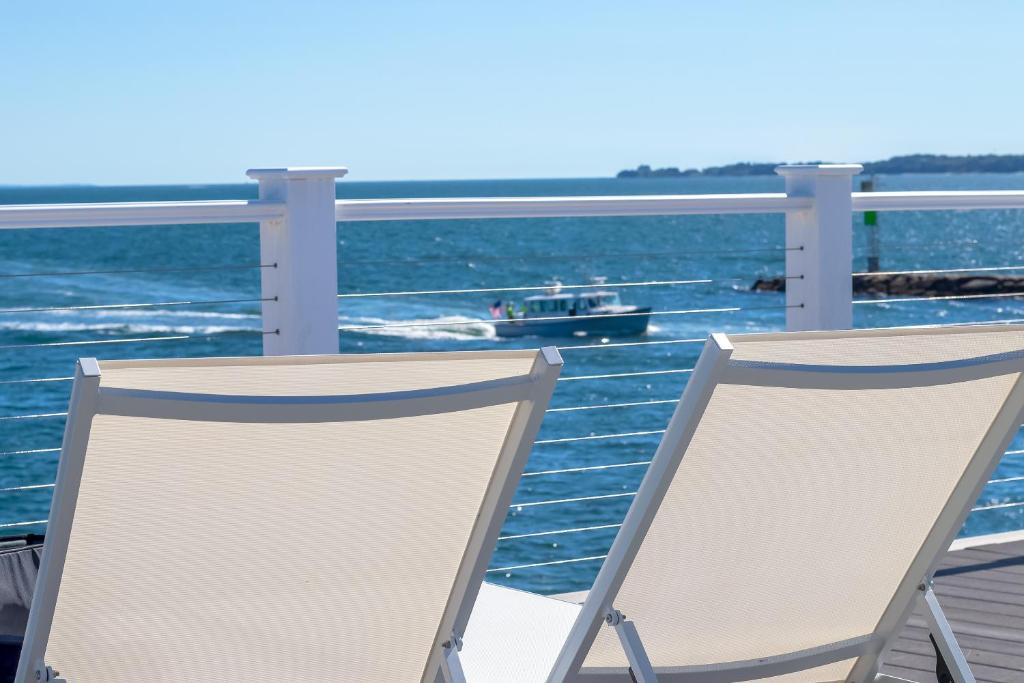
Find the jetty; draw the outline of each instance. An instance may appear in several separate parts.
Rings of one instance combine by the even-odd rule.
[[[851,275],[853,294],[892,297],[983,297],[1024,295],[1024,275],[951,274],[947,273],[940,274],[905,272],[891,272],[859,273]],[[785,292],[787,280],[784,276],[756,280],[751,287],[752,291],[773,292]]]

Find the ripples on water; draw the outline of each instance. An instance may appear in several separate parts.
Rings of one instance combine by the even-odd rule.
[[[569,285],[602,274],[614,282],[710,278],[713,284],[622,289],[623,301],[668,310],[740,307],[745,311],[655,317],[648,340],[701,339],[711,331],[737,332],[784,329],[783,295],[748,291],[753,279],[784,273],[782,216],[694,216],[684,217],[587,218],[350,223],[339,226],[339,292],[366,292],[540,285],[555,277]],[[0,313],[0,381],[69,376],[78,356],[109,358],[259,354],[261,347],[259,303],[165,305],[142,309]],[[258,230],[253,225],[0,231],[0,275],[59,272],[258,264]],[[438,325],[341,332],[340,347],[344,353],[536,347],[540,339],[501,340],[487,321],[487,306],[501,295],[471,294],[339,300],[339,324],[344,327],[431,321]],[[881,213],[882,266],[884,270],[1024,265],[1024,212],[1018,211]],[[258,267],[216,271],[125,273],[0,278],[0,309],[144,302],[196,302],[259,298]],[[779,178],[721,179],[497,181],[339,184],[339,197],[654,194],[782,191]],[[989,301],[949,301],[855,306],[855,326],[870,327],[1024,318],[1024,299]],[[127,201],[255,197],[254,185],[198,187],[90,188],[0,188],[0,203]],[[564,377],[693,367],[700,343],[565,350]],[[543,424],[540,440],[663,429],[673,407],[669,402],[606,409],[551,412]],[[688,375],[678,374],[560,382],[552,406],[556,408],[677,399]],[[649,460],[661,435],[536,445],[527,468],[532,472]],[[644,465],[527,477],[516,494],[518,503],[632,492],[644,474]],[[626,496],[559,505],[513,507],[503,533],[513,535],[556,529],[611,525],[620,521],[631,499]],[[499,567],[603,555],[616,530],[609,528],[580,533],[500,541],[492,566]],[[598,560],[491,574],[489,578],[544,592],[576,590],[590,585]],[[0,384],[0,416],[63,412],[71,383]],[[880,178],[876,189],[1024,189],[1024,175],[993,176],[908,176]],[[63,417],[0,421],[0,453],[59,447]],[[0,488],[53,481],[56,452],[0,456]],[[46,518],[50,490],[0,492],[0,524]],[[1024,511],[1018,508],[974,513],[963,531],[970,535],[1024,527]],[[988,486],[981,504],[1024,500],[1022,481]],[[1005,457],[996,477],[1024,476],[1024,455]],[[72,346],[23,346],[68,341],[108,341],[143,337],[152,341]],[[855,270],[864,267],[865,239],[855,216]],[[556,340],[559,345],[602,344],[601,338]],[[1010,448],[1024,450],[1024,438]]]

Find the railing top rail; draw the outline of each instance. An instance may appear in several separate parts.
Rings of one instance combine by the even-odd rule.
[[[336,201],[336,218],[340,221],[512,218],[573,217],[717,214],[779,213],[810,208],[813,200],[803,197],[791,197],[783,193],[748,194],[598,196],[463,198],[369,199],[346,199]]]
[[[813,199],[781,193],[757,193],[753,194],[597,196],[587,197],[427,198],[403,199],[345,199],[336,201],[336,218],[340,221],[358,221],[564,217],[776,213],[812,208]],[[1024,190],[1002,190],[998,191],[940,191],[852,192],[852,202],[854,211],[1006,209],[1024,209]]]
[[[890,192],[852,192],[853,211],[892,211],[927,210],[1024,209],[1024,190],[1002,190],[998,191],[912,191]]]
[[[283,202],[263,200],[216,200],[210,201],[50,204],[0,205],[0,229],[49,228],[184,224],[237,223],[276,219],[285,216],[285,206]]]
[[[347,221],[571,217],[776,213],[812,209],[814,199],[779,193],[668,195],[464,198],[354,199],[336,200],[336,220]],[[208,201],[0,205],[0,229],[256,222],[284,217],[286,210],[284,202],[265,200],[215,200]],[[981,209],[1024,209],[1024,190],[987,191],[852,192],[852,203],[854,211],[960,210]]]

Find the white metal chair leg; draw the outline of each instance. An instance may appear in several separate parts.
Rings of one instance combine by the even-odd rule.
[[[442,677],[445,683],[465,683],[466,679],[461,664],[458,653],[462,644],[461,639],[454,635],[444,645],[444,653],[441,666],[442,673]]]
[[[632,675],[636,683],[657,683],[657,678],[635,626],[632,622],[625,619],[624,615],[613,609],[608,612],[605,619],[607,624],[613,626],[627,657]]]
[[[935,646],[944,661],[955,683],[975,683],[975,678],[935,595],[930,582],[922,584],[920,597],[925,607],[924,613]]]

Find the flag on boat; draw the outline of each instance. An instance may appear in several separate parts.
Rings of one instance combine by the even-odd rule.
[[[489,307],[489,309],[492,319],[500,319],[502,316],[502,301],[499,300]]]

